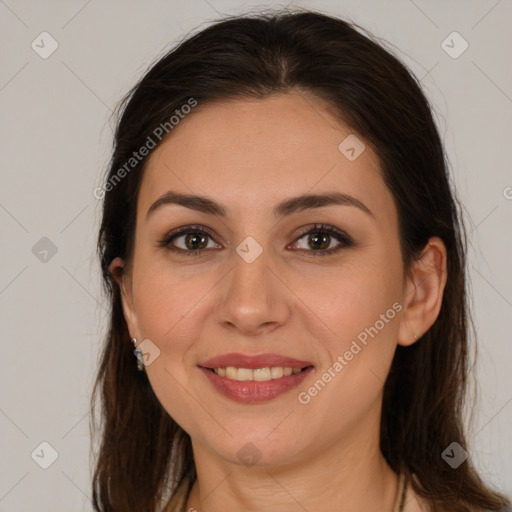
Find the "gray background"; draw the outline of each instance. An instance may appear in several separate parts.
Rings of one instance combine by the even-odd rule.
[[[0,192],[1,254],[0,293],[1,323],[0,450],[1,454],[0,511],[90,511],[88,403],[101,340],[105,331],[106,305],[102,296],[94,246],[101,204],[93,196],[108,161],[112,136],[111,113],[117,102],[156,57],[191,30],[224,14],[239,13],[257,7],[285,5],[214,0],[132,2],[122,1],[28,1],[0,0],[0,120],[1,182]],[[512,291],[510,214],[512,206],[511,146],[512,104],[512,1],[365,1],[295,1],[291,5],[319,9],[351,19],[396,46],[394,50],[420,79],[435,108],[441,134],[446,145],[460,197],[464,203],[470,240],[469,269],[480,355],[476,371],[479,402],[474,410],[468,448],[486,480],[512,495],[512,388],[510,380]],[[454,30],[470,45],[458,58],[452,58],[441,45]],[[45,30],[58,42],[58,49],[45,60],[30,46],[33,41],[48,52],[51,42],[38,36]],[[52,449],[39,443],[48,442],[59,455],[47,470],[39,466],[51,462]],[[462,49],[461,41],[449,37],[452,52]]]

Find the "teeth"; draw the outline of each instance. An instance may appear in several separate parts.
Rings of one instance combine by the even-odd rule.
[[[238,369],[235,367],[227,367],[226,370],[226,378],[234,380],[237,380]]]
[[[253,375],[253,379],[256,381],[266,381],[271,380],[271,369],[267,367],[265,368],[260,368],[252,370]],[[240,373],[240,369],[239,369],[239,375]]]
[[[245,381],[254,380],[253,375],[253,370],[251,369],[242,368],[238,368],[237,373],[237,380],[240,381]]]
[[[274,367],[270,368],[271,377],[272,379],[281,378],[284,374],[284,369],[281,367]]]
[[[267,367],[254,369],[240,368],[230,366],[224,368],[222,367],[214,369],[214,372],[220,376],[233,380],[244,381],[267,381],[281,378],[281,377],[299,373],[302,369],[301,368],[281,367]]]

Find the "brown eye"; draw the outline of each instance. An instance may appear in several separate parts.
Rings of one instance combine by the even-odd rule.
[[[349,247],[353,245],[353,242],[348,235],[332,226],[324,225],[315,226],[307,231],[297,238],[294,244],[296,247],[298,241],[305,238],[305,241],[299,249],[309,253],[313,256],[322,255],[328,255],[338,251],[345,247]],[[333,247],[331,243],[338,240],[338,244]]]
[[[207,240],[208,235],[205,235],[201,233],[191,233],[181,236],[185,236],[184,240],[184,244],[188,250],[194,250],[207,248],[206,247],[208,243]]]
[[[292,248],[297,249],[306,253],[311,253],[311,256],[321,256],[332,254],[344,248],[352,246],[353,242],[347,234],[340,230],[332,226],[326,225],[316,225],[302,233],[294,242]],[[212,235],[200,226],[185,226],[169,233],[158,245],[174,252],[185,255],[196,255],[207,252],[207,249],[218,248],[222,248],[213,239]],[[301,247],[297,247],[297,242],[304,238],[306,242],[300,242]],[[214,245],[209,247],[209,238]],[[337,245],[332,246],[332,243],[338,241]]]
[[[200,227],[186,226],[169,233],[159,244],[159,246],[164,247],[174,252],[181,253],[185,255],[195,255],[201,252],[206,252],[205,250],[209,248],[218,248],[221,246],[208,247],[209,239],[213,242],[212,236],[205,230]]]

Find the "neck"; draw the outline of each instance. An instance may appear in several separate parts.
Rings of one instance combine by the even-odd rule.
[[[187,502],[186,511],[217,512],[228,510],[287,512],[291,509],[319,512],[328,509],[349,512],[358,512],[362,510],[373,510],[392,511],[396,495],[398,479],[380,452],[378,436],[370,439],[365,431],[355,433],[349,443],[346,439],[337,446],[329,445],[312,456],[287,465],[261,467],[257,465],[250,467],[232,463],[218,457],[205,447],[193,442],[194,455],[197,477]]]

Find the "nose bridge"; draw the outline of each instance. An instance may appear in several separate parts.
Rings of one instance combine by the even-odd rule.
[[[287,307],[282,292],[280,283],[270,268],[272,264],[270,251],[262,246],[253,237],[247,237],[236,248],[232,256],[232,271],[225,283],[221,298],[218,303],[216,312],[218,321],[223,323],[227,322],[236,326],[247,333],[258,330],[261,325],[265,324],[282,322],[285,318]]]

